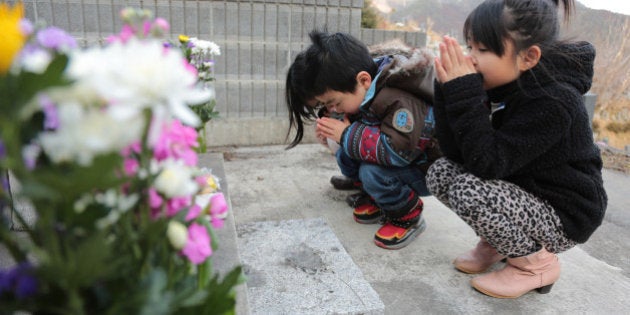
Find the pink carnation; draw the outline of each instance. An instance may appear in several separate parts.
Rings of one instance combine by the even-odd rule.
[[[106,38],[107,43],[113,43],[118,42],[125,43],[135,36],[135,31],[133,27],[129,25],[123,25],[121,32],[117,35],[111,35]]]
[[[125,175],[129,176],[133,176],[138,172],[139,168],[139,162],[135,156],[140,153],[141,147],[139,142],[135,142],[124,148],[121,152],[121,154],[124,159],[123,166]]]
[[[212,225],[216,228],[221,228],[223,225],[223,220],[228,209],[226,200],[224,195],[220,192],[213,195],[210,200],[210,212]]]
[[[139,168],[139,162],[134,158],[126,158],[124,161],[124,169],[125,175],[129,176],[133,176],[134,175],[138,172]]]
[[[197,133],[194,128],[185,126],[178,120],[173,120],[170,126],[164,128],[154,148],[154,155],[157,160],[160,161],[170,158],[179,159],[183,160],[186,165],[193,166],[197,165],[197,155],[193,148],[197,146]]]
[[[151,216],[154,220],[160,216],[161,208],[163,203],[163,199],[159,194],[154,188],[150,188],[148,192],[148,199],[149,205],[151,212]]]
[[[210,200],[210,213],[214,215],[223,215],[227,210],[227,204],[223,193],[221,192],[220,192],[213,195]]]
[[[206,228],[203,226],[196,223],[192,223],[188,229],[188,240],[183,250],[182,249],[182,254],[188,258],[193,264],[199,264],[203,262],[212,254],[212,250],[210,242],[210,237]]]
[[[189,210],[185,218],[186,221],[190,221],[196,219],[201,214],[202,210],[202,209],[199,205],[195,204],[189,209]]]
[[[169,31],[170,27],[170,25],[166,19],[158,17],[154,21],[154,26],[158,27],[159,28],[163,31],[165,32]]]
[[[166,204],[166,212],[167,216],[171,217],[174,216],[180,211],[191,204],[191,197],[189,196],[185,196],[183,197],[175,197],[168,200]]]
[[[184,58],[183,57],[182,61],[184,64],[185,69],[196,77],[197,77],[198,73],[198,71],[196,67],[192,65]]]

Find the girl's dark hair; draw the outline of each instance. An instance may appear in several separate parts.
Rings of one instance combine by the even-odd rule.
[[[574,8],[574,0],[487,0],[472,11],[465,21],[463,31],[465,40],[480,43],[500,57],[505,53],[505,39],[512,40],[516,53],[533,45],[538,45],[543,53],[555,45],[558,39],[560,25],[558,15],[559,2],[562,2],[564,9],[564,17],[567,22]]]
[[[376,75],[378,67],[370,55],[367,46],[351,35],[343,33],[328,33],[324,31],[315,30],[308,34],[312,43],[306,50],[298,54],[289,69],[287,75],[285,95],[288,108],[290,121],[288,137],[292,128],[296,128],[296,135],[287,148],[295,147],[302,139],[304,134],[304,121],[316,118],[315,108],[307,105],[308,101],[331,90],[347,93],[354,93],[357,84],[356,77],[359,72],[366,71],[373,77]]]

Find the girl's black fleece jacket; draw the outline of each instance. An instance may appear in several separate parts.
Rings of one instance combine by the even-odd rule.
[[[441,148],[446,157],[464,166],[467,171],[483,179],[498,179],[511,182],[549,203],[560,218],[565,232],[569,238],[579,243],[584,243],[602,222],[607,204],[607,196],[603,186],[601,154],[593,139],[591,126],[582,96],[591,88],[595,50],[591,44],[584,42],[560,44],[556,53],[544,53],[538,65],[523,74],[515,81],[488,91],[483,91],[481,74],[470,74],[442,84],[435,82],[434,107],[437,137]],[[489,119],[491,103],[504,103],[504,108]]]

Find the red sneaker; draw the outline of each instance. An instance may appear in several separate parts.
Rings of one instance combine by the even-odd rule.
[[[377,206],[370,202],[365,204],[364,204],[354,208],[353,215],[356,222],[363,224],[374,224],[380,222],[382,218],[382,212]]]
[[[426,223],[422,215],[423,204],[420,199],[418,205],[408,214],[400,218],[389,218],[385,217],[385,224],[375,233],[374,241],[377,246],[387,249],[399,249],[406,246],[426,229]]]

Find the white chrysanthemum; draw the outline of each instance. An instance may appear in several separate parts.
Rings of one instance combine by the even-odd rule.
[[[162,118],[167,119],[166,115],[172,116],[191,126],[197,126],[200,122],[196,114],[189,108],[188,104],[200,104],[210,99],[210,94],[196,87],[197,78],[195,74],[187,69],[185,65],[185,59],[179,50],[167,49],[158,41],[139,41],[134,39],[124,43],[114,43],[104,48],[93,48],[73,55],[68,72],[71,77],[93,87],[99,94],[109,104],[108,111],[117,118],[123,119],[137,115],[145,108],[151,108],[158,119]]]
[[[23,55],[18,61],[20,67],[24,70],[31,72],[40,74],[44,72],[52,60],[52,56],[47,51],[42,49],[39,49]]]
[[[191,49],[191,53],[196,54],[204,53],[214,55],[221,55],[220,47],[215,43],[210,41],[205,40],[201,40],[197,38],[193,37],[194,38],[190,38],[190,42],[193,44],[193,48]]]
[[[104,115],[101,110],[94,108],[87,108],[77,103],[71,103],[58,105],[59,128],[54,131],[48,131],[40,134],[39,141],[44,151],[54,162],[76,162],[82,165],[89,165],[95,156],[119,151],[133,142],[140,139],[144,124],[142,116],[130,117],[124,120],[114,118],[108,115]]]
[[[195,194],[199,188],[199,187],[193,176],[193,169],[185,164],[183,160],[178,160],[168,159],[159,163],[161,170],[154,183],[154,186],[157,191],[163,193],[168,198],[187,196]]]

